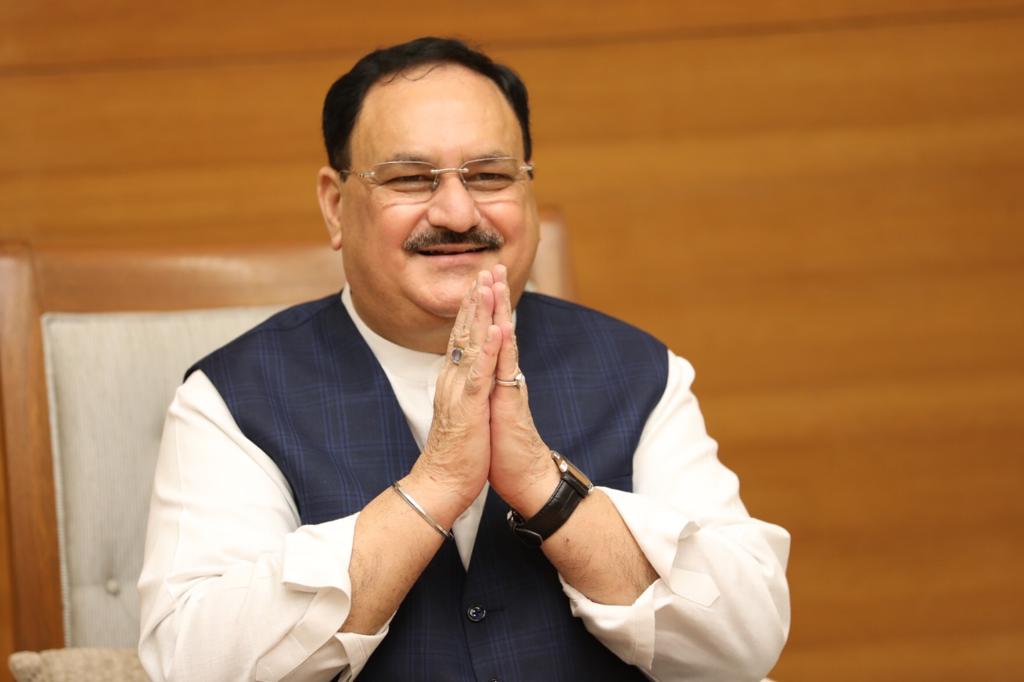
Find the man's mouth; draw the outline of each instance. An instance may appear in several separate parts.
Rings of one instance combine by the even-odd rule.
[[[471,244],[446,244],[433,246],[415,251],[420,255],[427,256],[451,256],[484,252],[492,249],[490,247]]]

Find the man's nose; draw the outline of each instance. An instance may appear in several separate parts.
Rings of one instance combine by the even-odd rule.
[[[434,227],[442,227],[453,231],[462,232],[468,231],[480,223],[480,215],[475,201],[464,184],[459,173],[444,173],[439,178],[439,184],[429,202],[427,219]]]

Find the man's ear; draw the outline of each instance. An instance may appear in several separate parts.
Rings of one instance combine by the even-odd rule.
[[[340,250],[342,246],[341,213],[342,203],[341,180],[337,171],[327,165],[318,170],[317,183],[317,194],[320,207],[330,239],[331,245],[334,250]]]

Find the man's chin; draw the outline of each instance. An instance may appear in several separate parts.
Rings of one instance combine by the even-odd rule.
[[[414,294],[420,307],[438,317],[453,320],[457,315],[467,291],[472,287],[478,273],[483,270],[489,270],[492,266],[491,261],[497,262],[496,258],[478,258],[473,266],[439,272],[433,271],[424,273],[419,279],[422,284]]]
[[[444,287],[435,287],[422,299],[419,306],[437,318],[454,320],[458,313],[467,290],[471,287],[474,279],[470,277],[463,282],[450,284]]]
[[[436,301],[432,303],[431,312],[436,316],[445,319],[454,320],[457,316],[461,306],[463,296],[461,296]]]

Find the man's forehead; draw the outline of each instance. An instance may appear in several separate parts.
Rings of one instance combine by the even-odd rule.
[[[522,135],[518,120],[505,96],[493,81],[479,73],[455,64],[423,65],[382,78],[367,91],[351,137],[351,152],[353,161],[375,162],[400,159],[440,162],[439,156],[450,154],[457,147],[471,158],[494,156],[520,156],[523,152]]]

